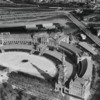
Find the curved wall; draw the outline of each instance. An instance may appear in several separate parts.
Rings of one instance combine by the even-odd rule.
[[[88,66],[88,62],[87,59],[83,59],[85,60],[80,61],[78,65],[78,72],[77,73],[79,77],[85,76],[84,75],[86,71]]]
[[[0,48],[5,50],[10,49],[21,49],[30,50],[30,51],[32,50],[35,43],[37,43],[37,38],[39,37],[33,38],[32,38],[30,34],[13,34],[9,35],[0,35],[0,42],[1,46]],[[81,52],[80,50],[73,46],[71,46],[68,44],[61,42],[61,43],[59,47],[61,49],[66,52],[68,52],[65,54],[69,54],[71,57],[72,61],[76,61],[72,63],[77,64],[77,58],[78,56],[76,55],[81,53]],[[46,50],[43,52],[44,53],[42,54],[47,56],[48,59],[50,55],[51,59],[52,58],[56,59],[55,62],[57,61],[58,62],[59,60],[59,63],[62,63],[62,53],[61,53],[57,51],[52,51]],[[78,73],[79,77],[82,77],[84,74],[87,68],[87,61],[86,59],[82,61],[78,67],[79,67],[78,70],[79,68]],[[42,42],[40,43],[48,46],[52,46],[50,45],[53,44],[52,47],[56,47],[54,46],[56,45],[54,41],[51,41],[50,43],[46,41],[45,41],[44,37],[43,40],[41,36]],[[70,73],[71,74],[73,74],[73,68],[72,69]],[[74,59],[73,57],[74,54]],[[73,67],[75,66],[71,66]],[[51,43],[52,42],[54,43]]]

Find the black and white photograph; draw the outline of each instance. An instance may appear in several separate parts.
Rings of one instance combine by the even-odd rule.
[[[100,100],[100,0],[0,0],[0,100]]]

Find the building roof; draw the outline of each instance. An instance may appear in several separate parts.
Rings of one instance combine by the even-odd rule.
[[[82,52],[82,51],[73,45],[72,44],[68,44],[65,42],[60,42],[60,46],[70,51],[71,52],[72,52],[77,55],[77,54],[81,54]]]
[[[61,37],[57,39],[57,43],[60,43],[62,41],[68,43],[69,41],[68,36],[64,35],[62,36]]]
[[[62,61],[62,53],[55,51],[46,50],[42,53],[48,54],[52,56],[61,61]]]
[[[32,41],[31,35],[29,34],[12,34],[8,35],[0,35],[0,37],[4,38],[2,39],[11,40],[9,41],[14,40],[28,40]]]
[[[76,78],[73,83],[76,87],[77,84],[77,87],[83,87],[86,81],[84,78]]]
[[[79,84],[83,84],[87,81],[85,79],[81,78],[77,78],[76,77],[75,82],[81,83]]]
[[[77,77],[71,85],[70,83],[70,92],[69,90],[70,94],[74,95],[78,97],[81,97],[81,99],[84,95],[84,91],[85,93],[84,88],[85,90],[84,86],[85,86],[87,81],[85,79]]]
[[[94,47],[91,47],[88,43],[84,42],[80,42],[79,45],[81,46],[92,54],[95,55],[98,53],[96,52]]]

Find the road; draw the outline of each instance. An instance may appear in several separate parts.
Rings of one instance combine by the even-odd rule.
[[[81,22],[73,16],[70,12],[66,11],[64,11],[63,14],[67,16],[77,27],[81,30],[94,42],[95,42],[96,45],[100,47],[100,39],[96,36],[95,36],[92,34],[91,33],[82,22]]]
[[[32,18],[32,15],[34,17],[38,17],[34,19],[30,19],[33,20],[35,20],[44,19],[52,16],[61,15],[59,14],[64,15],[68,18],[81,30],[94,42],[97,46],[100,46],[100,39],[96,36],[95,36],[92,34],[91,33],[84,24],[74,17],[70,12],[71,11],[53,11],[49,12],[45,12],[39,13],[34,13],[34,16],[33,15],[32,13],[28,15],[30,15]],[[20,20],[18,19],[22,17],[23,21],[24,19],[23,18],[24,16],[22,15],[27,15],[28,18],[27,12],[26,14],[18,14],[18,16],[11,16],[8,17],[13,19],[14,17],[13,23],[14,22],[15,24],[14,20],[15,20],[19,22],[18,20]],[[0,18],[1,19],[5,18],[4,19],[7,17],[6,16],[5,14],[3,17],[4,18]],[[19,18],[16,20],[15,18],[17,17]],[[0,27],[2,25],[1,23]],[[42,19],[41,17],[42,14]],[[10,21],[11,23],[11,20]]]

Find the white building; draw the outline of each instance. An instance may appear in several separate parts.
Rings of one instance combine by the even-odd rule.
[[[73,81],[74,80],[71,80],[69,88],[69,94],[70,94],[74,96],[76,97],[73,97],[71,95],[69,100],[81,100],[77,98],[84,98],[82,99],[87,100],[88,96],[89,98],[90,92],[90,81],[86,80],[82,78],[77,78]]]

